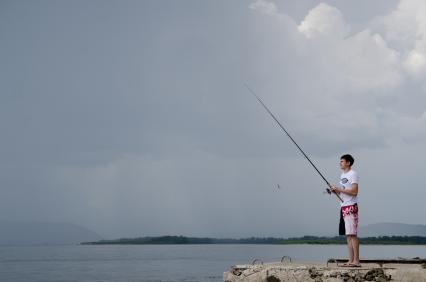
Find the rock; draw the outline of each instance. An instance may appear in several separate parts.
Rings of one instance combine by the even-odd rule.
[[[360,268],[329,266],[318,263],[278,263],[266,263],[262,265],[241,265],[232,267],[229,271],[224,273],[224,281],[229,282],[298,282],[302,281],[307,282],[351,282],[372,281],[381,282],[394,281],[426,281],[426,269],[423,269],[421,265],[417,264],[390,264],[385,267],[380,267],[376,264],[371,263],[365,264]]]
[[[370,270],[365,274],[364,279],[367,281],[371,281],[384,282],[392,280],[390,278],[390,276],[386,276],[383,269],[374,269]]]
[[[269,282],[280,282],[281,280],[275,276],[273,275],[269,276],[268,275],[266,281]]]

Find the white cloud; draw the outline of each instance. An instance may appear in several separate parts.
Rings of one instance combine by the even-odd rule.
[[[329,70],[325,73],[334,80],[335,89],[339,91],[347,91],[348,87],[350,92],[359,91],[384,90],[396,87],[401,84],[400,61],[400,57],[399,52],[389,47],[387,43],[380,34],[372,32],[369,28],[350,36],[348,34],[350,29],[349,24],[345,22],[343,15],[337,8],[321,3],[310,11],[298,27],[298,30],[308,38],[318,40],[311,43],[317,50],[317,55],[327,57],[327,61],[320,60],[322,70]]]
[[[259,11],[265,14],[270,15],[277,15],[278,13],[278,9],[275,3],[266,1],[267,0],[257,0],[257,1],[249,5],[249,8],[256,11]]]
[[[399,50],[400,50],[403,55],[403,65],[407,74],[413,78],[420,79],[426,77],[426,2],[421,0],[401,0],[397,8],[388,15],[382,18],[382,24],[385,38],[389,41],[390,45]]]
[[[424,30],[426,22],[425,14],[426,2],[421,0],[401,0],[397,8],[387,15],[381,18],[380,19],[384,29],[385,38],[397,48],[400,49],[411,49],[415,47],[417,40],[423,40],[426,30]]]
[[[264,45],[258,60],[271,68],[262,67],[260,75],[267,88],[258,90],[265,93],[282,93],[274,102],[281,111],[287,114],[283,117],[293,123],[299,123],[305,125],[294,133],[309,140],[317,140],[311,144],[319,151],[336,150],[336,146],[346,145],[347,150],[388,145],[393,142],[412,142],[425,139],[422,133],[424,126],[424,112],[426,108],[420,105],[425,101],[425,87],[417,82],[426,75],[426,15],[426,4],[411,0],[402,0],[394,11],[369,23],[360,32],[349,34],[350,24],[345,21],[341,12],[336,8],[323,3],[313,8],[296,28],[301,37],[294,36],[288,29],[276,29],[275,37],[268,42],[268,46]],[[351,132],[354,134],[340,134],[340,132]],[[277,21],[276,25],[281,26],[282,22]],[[415,78],[414,82],[406,77]],[[382,28],[377,28],[377,21]],[[408,95],[416,95],[413,99]]]
[[[360,91],[383,90],[392,89],[400,85],[401,81],[399,54],[398,52],[390,48],[380,35],[373,33],[369,30],[365,30],[337,43],[336,52],[336,67],[339,74],[346,87],[351,87],[351,89]]]
[[[321,3],[309,12],[308,14],[298,27],[299,31],[303,33],[306,37],[310,38],[314,38],[318,36],[325,35],[343,37],[349,32],[349,28],[346,24],[342,14],[337,8],[328,5],[324,3]]]
[[[426,55],[425,53],[418,50],[413,50],[408,53],[408,54],[404,62],[404,66],[406,70],[411,76],[416,77],[424,75],[426,71]]]

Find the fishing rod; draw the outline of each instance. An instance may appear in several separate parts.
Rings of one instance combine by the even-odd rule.
[[[247,84],[244,84],[246,87],[254,96],[265,109],[277,123],[290,139],[296,146],[303,155],[313,167],[321,177],[326,183],[328,186],[327,193],[331,194],[331,192],[330,188],[332,188],[331,184],[329,182],[323,175],[309,158],[306,154],[296,142],[284,127],[278,120],[274,115],[263,102]],[[333,192],[341,202],[343,202],[342,198],[334,191]]]

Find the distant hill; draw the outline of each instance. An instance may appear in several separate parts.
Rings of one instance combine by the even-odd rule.
[[[426,225],[405,224],[401,223],[375,223],[377,224],[372,224],[364,226],[360,226],[358,232],[358,237],[366,237],[389,236],[426,236]]]
[[[172,236],[168,236],[150,237],[126,238],[111,240],[103,240],[95,242],[83,242],[82,245],[156,245],[179,244],[249,244],[271,244],[275,245],[290,244],[346,244],[346,239],[342,236],[328,237],[306,236],[295,238],[275,238],[271,237],[265,238],[256,238],[256,237],[237,239],[225,238],[220,239],[207,237],[203,238],[180,236]],[[380,237],[364,237],[360,238],[360,243],[364,245],[426,245],[426,237],[416,236],[384,236]]]
[[[46,244],[50,245],[69,244],[77,244],[84,241],[93,241],[100,240],[103,238],[94,232],[83,227],[68,223],[56,223],[34,222],[4,222],[0,221],[0,245],[42,245]]]

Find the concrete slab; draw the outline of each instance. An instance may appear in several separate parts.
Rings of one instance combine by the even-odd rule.
[[[224,273],[223,278],[224,282],[238,282],[242,281],[249,282],[273,282],[284,281],[299,282],[303,281],[324,282],[357,281],[390,281],[415,282],[426,281],[426,271],[421,264],[385,264],[381,267],[376,263],[364,263],[361,268],[345,267],[340,267],[335,264],[331,264],[312,262],[274,262],[270,263],[251,265],[237,265],[230,268],[230,270]]]

